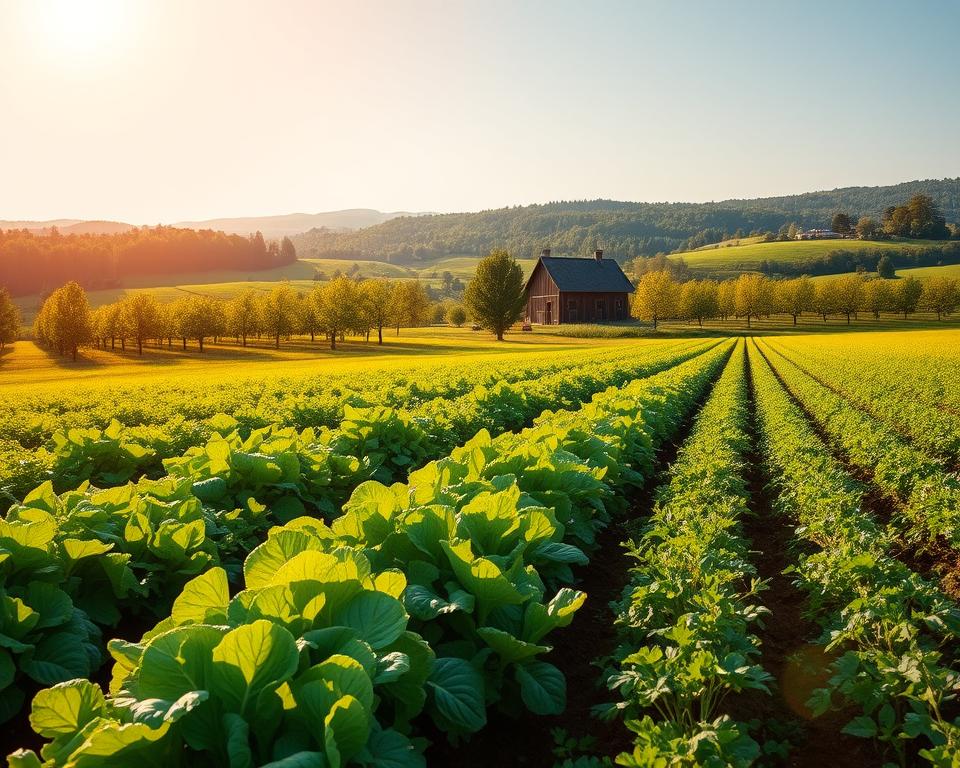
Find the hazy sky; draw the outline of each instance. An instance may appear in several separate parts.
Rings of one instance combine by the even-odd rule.
[[[282,0],[0,0],[0,219],[74,217],[152,223],[230,215],[258,215],[365,207],[385,210],[458,211],[563,199],[712,200],[960,175],[960,2],[949,0],[898,2],[759,2],[572,2],[544,1],[333,2]]]

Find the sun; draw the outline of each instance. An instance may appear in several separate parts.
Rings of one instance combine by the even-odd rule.
[[[110,53],[120,45],[126,29],[132,4],[121,0],[39,0],[34,6],[43,43],[53,55],[75,62],[86,59],[94,59]]]

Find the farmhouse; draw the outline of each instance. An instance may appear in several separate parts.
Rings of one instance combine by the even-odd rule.
[[[549,325],[553,324],[623,320],[629,317],[628,295],[634,292],[634,287],[615,260],[603,260],[603,250],[596,250],[593,258],[551,258],[549,249],[544,249],[530,276],[525,289],[527,322]]]

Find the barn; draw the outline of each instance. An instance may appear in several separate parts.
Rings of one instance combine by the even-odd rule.
[[[628,296],[636,290],[616,261],[603,258],[603,250],[597,250],[592,258],[566,258],[550,257],[550,249],[544,249],[525,286],[527,322],[547,325],[584,322],[600,322],[624,320],[629,317]]]

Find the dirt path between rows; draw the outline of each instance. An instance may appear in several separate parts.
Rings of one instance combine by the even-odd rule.
[[[738,720],[760,720],[760,730],[755,736],[761,743],[765,738],[790,742],[788,759],[771,762],[789,766],[830,766],[834,768],[866,768],[882,765],[883,761],[872,743],[840,733],[854,713],[828,713],[814,719],[805,704],[813,690],[824,685],[828,677],[827,668],[831,660],[812,640],[820,634],[817,625],[804,616],[805,596],[784,572],[792,563],[793,530],[789,522],[773,510],[759,449],[753,381],[748,358],[748,387],[751,418],[750,426],[752,449],[747,458],[747,476],[750,492],[749,515],[742,523],[744,535],[750,540],[754,563],[761,578],[768,581],[770,587],[760,594],[760,602],[771,611],[756,632],[761,641],[761,664],[777,680],[771,696],[753,692],[728,699],[725,710]]]

